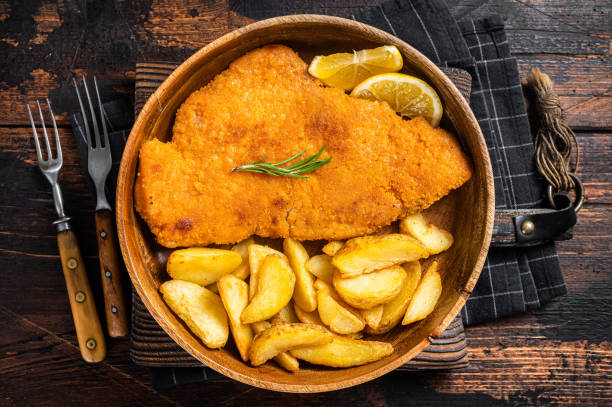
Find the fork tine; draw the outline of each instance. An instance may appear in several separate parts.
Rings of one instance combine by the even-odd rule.
[[[93,148],[90,130],[89,127],[87,117],[81,97],[78,87],[78,85],[74,77],[72,77],[79,104],[84,124],[87,140],[87,144],[89,148]]]
[[[108,133],[106,125],[106,116],[101,100],[97,82],[97,79],[94,75],[94,85],[100,112],[100,119],[102,123],[103,134],[104,138],[104,148],[110,148]]]
[[[37,159],[39,163],[44,161],[43,160],[39,142],[35,124],[31,111],[29,104],[26,104],[29,117],[32,127],[36,150],[37,155]]]
[[[101,143],[97,120],[94,108],[93,107],[92,101],[84,75],[82,77],[83,84],[86,94],[88,101],[89,106],[92,119],[93,126],[95,137],[96,148],[102,148]]]
[[[53,159],[52,158],[52,153],[48,136],[45,124],[44,123],[44,118],[43,113],[38,100],[36,102],[37,104],[40,117],[41,121],[41,125],[43,130],[44,138],[47,150],[47,160]]]
[[[59,133],[57,127],[56,121],[54,117],[54,114],[51,107],[50,102],[48,98],[46,98],[46,102],[50,113],[51,114],[52,122],[54,130],[56,145],[56,152],[57,158],[59,161],[60,165],[63,164],[63,158],[62,151],[60,143]]]

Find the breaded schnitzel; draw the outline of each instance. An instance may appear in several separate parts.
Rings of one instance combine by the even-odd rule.
[[[467,181],[472,176],[472,166],[455,137],[445,130],[431,127],[425,119],[402,120],[386,103],[349,97],[340,89],[323,87],[321,82],[308,74],[306,64],[292,49],[278,45],[271,45],[250,52],[235,61],[206,86],[190,95],[177,112],[172,140],[166,143],[154,139],[144,143],[140,152],[140,165],[135,190],[135,206],[160,243],[166,247],[199,246],[237,242],[254,234],[264,237],[292,237],[300,240],[323,239],[342,239],[370,233],[402,216],[422,210]],[[231,171],[235,167],[266,157],[266,162],[279,162],[305,149],[304,158],[318,152],[325,144],[326,148],[320,159],[333,156],[330,163],[300,179]]]

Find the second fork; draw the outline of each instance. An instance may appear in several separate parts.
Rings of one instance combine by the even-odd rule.
[[[105,194],[105,186],[108,174],[112,166],[112,159],[108,131],[106,125],[106,117],[101,100],[96,78],[94,76],[94,86],[99,109],[99,118],[102,126],[98,127],[98,120],[84,75],[82,79],[90,116],[94,139],[90,130],[89,121],[78,86],[75,79],[73,79],[81,111],[88,148],[88,171],[96,190],[96,199],[95,218],[101,276],[103,288],[105,305],[105,312],[108,332],[111,337],[122,337],[128,335],[128,318],[123,289],[123,276],[116,237],[113,212]]]

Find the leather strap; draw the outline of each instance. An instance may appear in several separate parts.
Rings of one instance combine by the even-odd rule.
[[[554,196],[555,207],[560,209],[527,209],[505,210],[496,210],[491,245],[493,247],[522,247],[539,245],[554,240],[567,240],[573,238],[570,229],[576,224],[576,214],[573,203],[567,195],[559,194]]]

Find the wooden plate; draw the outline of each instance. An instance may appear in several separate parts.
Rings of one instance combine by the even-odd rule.
[[[177,68],[148,100],[134,124],[121,161],[117,190],[117,226],[120,244],[127,268],[135,288],[149,311],[166,332],[189,353],[208,366],[233,379],[258,387],[279,391],[304,393],[327,391],[348,387],[374,379],[396,368],[415,356],[446,328],[462,307],[478,279],[489,245],[494,214],[494,195],[491,166],[485,143],[478,125],[468,105],[451,81],[428,59],[403,41],[378,29],[347,19],[315,15],[301,15],[274,18],[251,24],[226,35],[198,51]],[[439,93],[446,110],[441,126],[455,132],[474,163],[475,173],[468,183],[433,206],[427,211],[440,224],[452,231],[456,241],[451,249],[438,256],[443,282],[443,293],[435,311],[425,320],[407,327],[400,326],[376,339],[391,342],[396,350],[393,354],[375,363],[347,369],[332,369],[302,364],[300,372],[288,373],[271,362],[256,368],[242,362],[232,344],[221,350],[211,350],[205,347],[169,309],[158,292],[159,285],[166,280],[165,263],[169,250],[157,245],[146,225],[134,212],[133,192],[140,147],[143,142],[153,137],[169,140],[176,110],[191,93],[200,88],[228,66],[230,62],[251,50],[270,43],[279,43],[292,47],[308,63],[314,55],[343,52],[389,44],[397,45],[404,58],[404,72],[413,74],[428,81]]]

